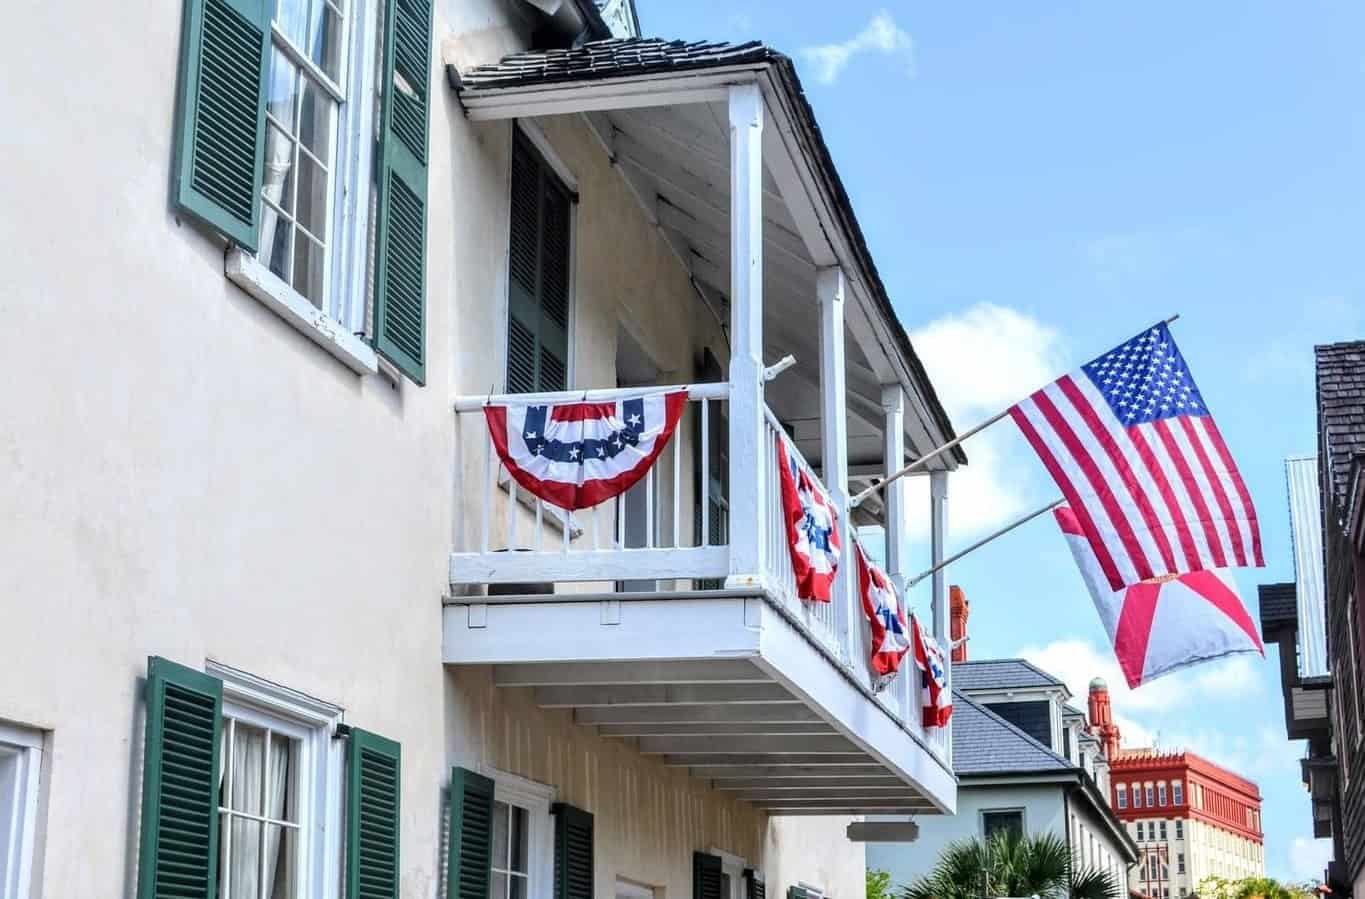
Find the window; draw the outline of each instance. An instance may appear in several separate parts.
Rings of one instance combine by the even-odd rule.
[[[1154,789],[1152,784],[1145,785],[1146,807],[1154,807]]]
[[[1178,819],[1174,822],[1175,826],[1175,838],[1178,840],[1183,840],[1184,836],[1183,829],[1183,820]]]
[[[1144,823],[1140,821],[1136,823],[1137,833],[1136,839],[1140,842],[1144,840]]]
[[[1167,786],[1165,782],[1161,782],[1157,785],[1158,797],[1158,804],[1163,807],[1167,805]]]
[[[1024,831],[1023,809],[1015,809],[1013,810],[994,810],[982,812],[982,830],[984,838],[990,840],[995,834],[1012,831],[1019,835],[1023,835]]]
[[[572,195],[542,155],[520,128],[515,127],[512,152],[506,391],[512,393],[560,391],[568,387],[571,262]]]
[[[1183,782],[1178,780],[1172,783],[1172,790],[1173,804],[1178,807],[1184,803],[1183,790]]]
[[[1186,870],[1185,865],[1185,857],[1184,853],[1177,853],[1177,873],[1184,874]]]
[[[488,899],[548,899],[552,890],[553,840],[550,807],[554,797],[554,788],[506,773],[494,771],[489,774],[494,782],[490,891]]]
[[[1160,840],[1167,840],[1167,822],[1163,819],[1159,824]]]
[[[1142,788],[1140,784],[1133,784],[1133,808],[1142,808]]]
[[[1128,806],[1128,800],[1127,785],[1120,784],[1117,788],[1117,807],[1120,809],[1126,809]]]
[[[218,899],[303,899],[317,895],[332,895],[340,876],[340,806],[342,743],[330,738],[340,710],[232,670],[209,670],[223,680],[221,771],[218,801],[220,853]]]
[[[42,735],[38,731],[0,723],[0,899],[26,899],[30,895],[34,842],[37,826],[38,798],[42,756]]]

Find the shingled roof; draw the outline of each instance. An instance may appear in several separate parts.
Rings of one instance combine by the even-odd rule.
[[[955,438],[955,430],[891,302],[845,188],[790,57],[757,41],[740,43],[670,40],[655,38],[616,38],[588,42],[573,48],[522,51],[508,55],[497,62],[460,70],[448,64],[447,78],[456,91],[492,91],[567,83],[761,65],[770,69],[784,94],[792,100],[798,126],[808,136],[820,177],[833,195],[841,231],[849,237],[859,267],[867,275],[871,296],[897,344],[898,351],[925,397],[934,422],[948,440]],[[957,462],[964,465],[968,458],[960,445],[949,451]]]
[[[1297,623],[1297,601],[1296,584],[1289,582],[1258,585],[1259,615],[1264,635],[1283,627],[1294,627]]]
[[[954,772],[959,775],[1018,773],[1073,770],[1075,766],[1000,716],[955,689],[952,734]],[[954,677],[960,668],[954,667]]]
[[[968,692],[1043,687],[1057,687],[1065,689],[1063,682],[1023,659],[1016,658],[973,661],[954,663],[952,675],[954,688]]]
[[[1348,486],[1353,459],[1358,456],[1365,457],[1365,341],[1354,341],[1314,347],[1316,359],[1319,461],[1327,467],[1323,474],[1323,504],[1328,507],[1342,499]]]

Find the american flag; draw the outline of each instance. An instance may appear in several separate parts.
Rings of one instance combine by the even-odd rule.
[[[1009,412],[1062,491],[1113,590],[1153,578],[1215,568],[1264,565],[1256,516],[1249,492],[1173,338],[1163,322],[1038,391]]]

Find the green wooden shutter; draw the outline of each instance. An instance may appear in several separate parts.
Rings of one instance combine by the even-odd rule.
[[[397,899],[399,892],[401,753],[399,743],[357,728],[352,728],[349,735],[347,764],[346,899]]]
[[[384,17],[381,113],[377,204],[374,344],[377,351],[417,384],[425,383],[425,272],[428,153],[432,0],[388,0]]]
[[[809,892],[802,887],[793,885],[788,888],[787,895],[787,899],[811,899]]]
[[[693,863],[693,899],[722,899],[722,862],[719,856],[701,852],[694,852]]]
[[[554,899],[594,899],[594,822],[592,814],[564,803],[556,803],[551,807],[555,818],[555,841],[554,856],[555,876]]]
[[[766,888],[765,881],[760,877],[754,869],[745,869],[743,875],[745,882],[745,891],[746,899],[765,899],[766,895]]]
[[[511,393],[566,390],[567,386],[568,330],[570,311],[571,234],[573,197],[519,129],[514,129],[511,174],[509,250],[509,297],[507,391]]]
[[[446,894],[447,899],[488,899],[491,858],[494,784],[492,780],[467,769],[457,767],[452,770],[449,803],[450,818]]]
[[[143,899],[180,896],[189,899],[215,899],[217,883],[219,817],[217,812],[220,768],[222,685],[218,679],[158,657],[149,658],[146,688],[146,727],[137,897]]]
[[[266,85],[270,45],[270,10],[265,0],[184,0],[172,194],[175,207],[205,223],[231,241],[252,251],[257,248],[261,200],[260,189],[264,157]]]

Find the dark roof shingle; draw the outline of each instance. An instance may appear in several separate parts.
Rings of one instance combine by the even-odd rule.
[[[953,664],[952,672],[954,689],[967,691],[998,690],[1039,687],[1065,687],[1063,682],[1023,659],[1018,658],[971,661]]]
[[[1341,500],[1348,486],[1353,458],[1365,455],[1365,341],[1355,341],[1315,347],[1316,367],[1319,455],[1319,464],[1327,467],[1322,476],[1324,508],[1329,508]]]
[[[1297,625],[1297,601],[1296,584],[1289,582],[1258,585],[1259,613],[1263,634],[1281,627]]]
[[[955,690],[952,735],[954,772],[959,775],[1061,771],[1075,769],[1069,762],[1009,722]]]

